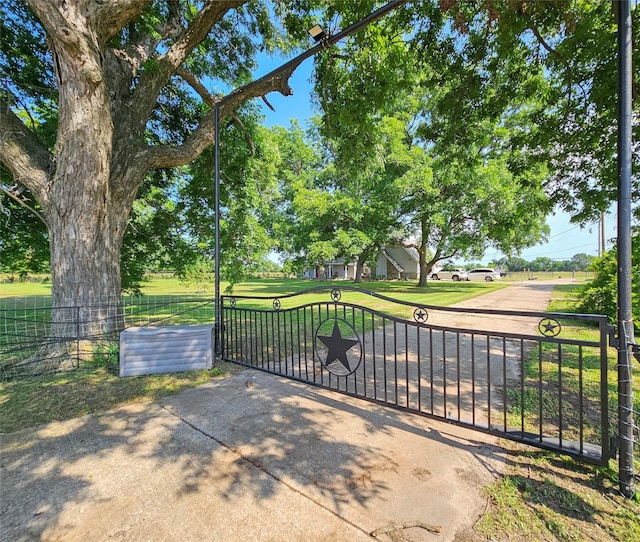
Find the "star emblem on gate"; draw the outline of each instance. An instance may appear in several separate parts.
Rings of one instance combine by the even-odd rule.
[[[421,307],[417,307],[414,311],[414,320],[419,323],[423,324],[427,322],[428,318],[429,317],[428,312],[425,308]]]
[[[545,318],[540,321],[538,325],[538,329],[542,335],[549,337],[555,337],[560,333],[561,329],[561,325],[557,320],[549,318]]]
[[[352,325],[343,319],[335,318],[326,320],[319,325],[316,332],[316,354],[322,366],[335,376],[347,376],[355,372],[360,364],[362,356],[361,342]],[[346,337],[343,332],[349,332]],[[331,334],[327,334],[330,328]],[[350,334],[356,338],[349,337]]]

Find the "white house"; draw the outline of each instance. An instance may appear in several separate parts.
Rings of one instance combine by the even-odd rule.
[[[310,269],[305,270],[303,278],[324,280],[335,279],[354,280],[356,271],[356,262],[348,263],[343,260],[332,260],[334,261],[329,261]]]
[[[387,247],[379,252],[376,259],[375,278],[385,280],[417,280],[419,276],[419,254],[414,248],[408,248],[400,246],[395,247]],[[338,259],[333,261],[329,261],[310,269],[305,270],[303,278],[325,280],[332,279],[355,280],[356,263]],[[371,271],[366,265],[363,271],[365,277],[371,277]]]
[[[400,246],[394,247],[387,247],[380,251],[377,257],[376,266],[375,277],[379,279],[385,279],[412,280],[418,278],[420,269],[418,252],[414,249]]]

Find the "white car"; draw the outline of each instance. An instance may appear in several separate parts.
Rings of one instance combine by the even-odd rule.
[[[483,280],[487,282],[492,282],[501,278],[501,274],[494,269],[490,268],[476,268],[468,271],[468,280],[474,281]]]
[[[468,275],[466,270],[462,269],[454,269],[452,270],[443,270],[431,273],[430,278],[434,280],[450,279],[457,282],[462,280],[465,281],[469,280]]]

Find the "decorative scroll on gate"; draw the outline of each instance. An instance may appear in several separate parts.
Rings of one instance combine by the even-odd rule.
[[[334,288],[320,287],[281,297],[222,296],[223,359],[362,398],[473,428],[524,443],[565,453],[592,463],[607,463],[609,456],[607,389],[607,338],[609,327],[604,316],[455,308],[416,304],[353,287]],[[568,331],[587,327],[596,338],[592,341],[574,337]],[[517,332],[500,330],[506,321],[517,322]]]

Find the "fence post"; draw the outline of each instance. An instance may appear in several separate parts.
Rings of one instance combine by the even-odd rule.
[[[80,364],[80,342],[81,344],[80,337],[80,306],[76,306],[76,316],[75,314],[76,323],[76,368],[79,368]]]
[[[631,184],[632,132],[632,51],[631,12],[629,0],[619,0],[617,4],[618,94],[618,234],[617,242],[618,286],[618,407],[619,463],[619,481],[621,493],[627,498],[633,497],[635,490],[633,454],[634,443],[633,424],[633,394],[631,365],[632,361],[631,348],[635,341],[632,317],[631,250]]]

